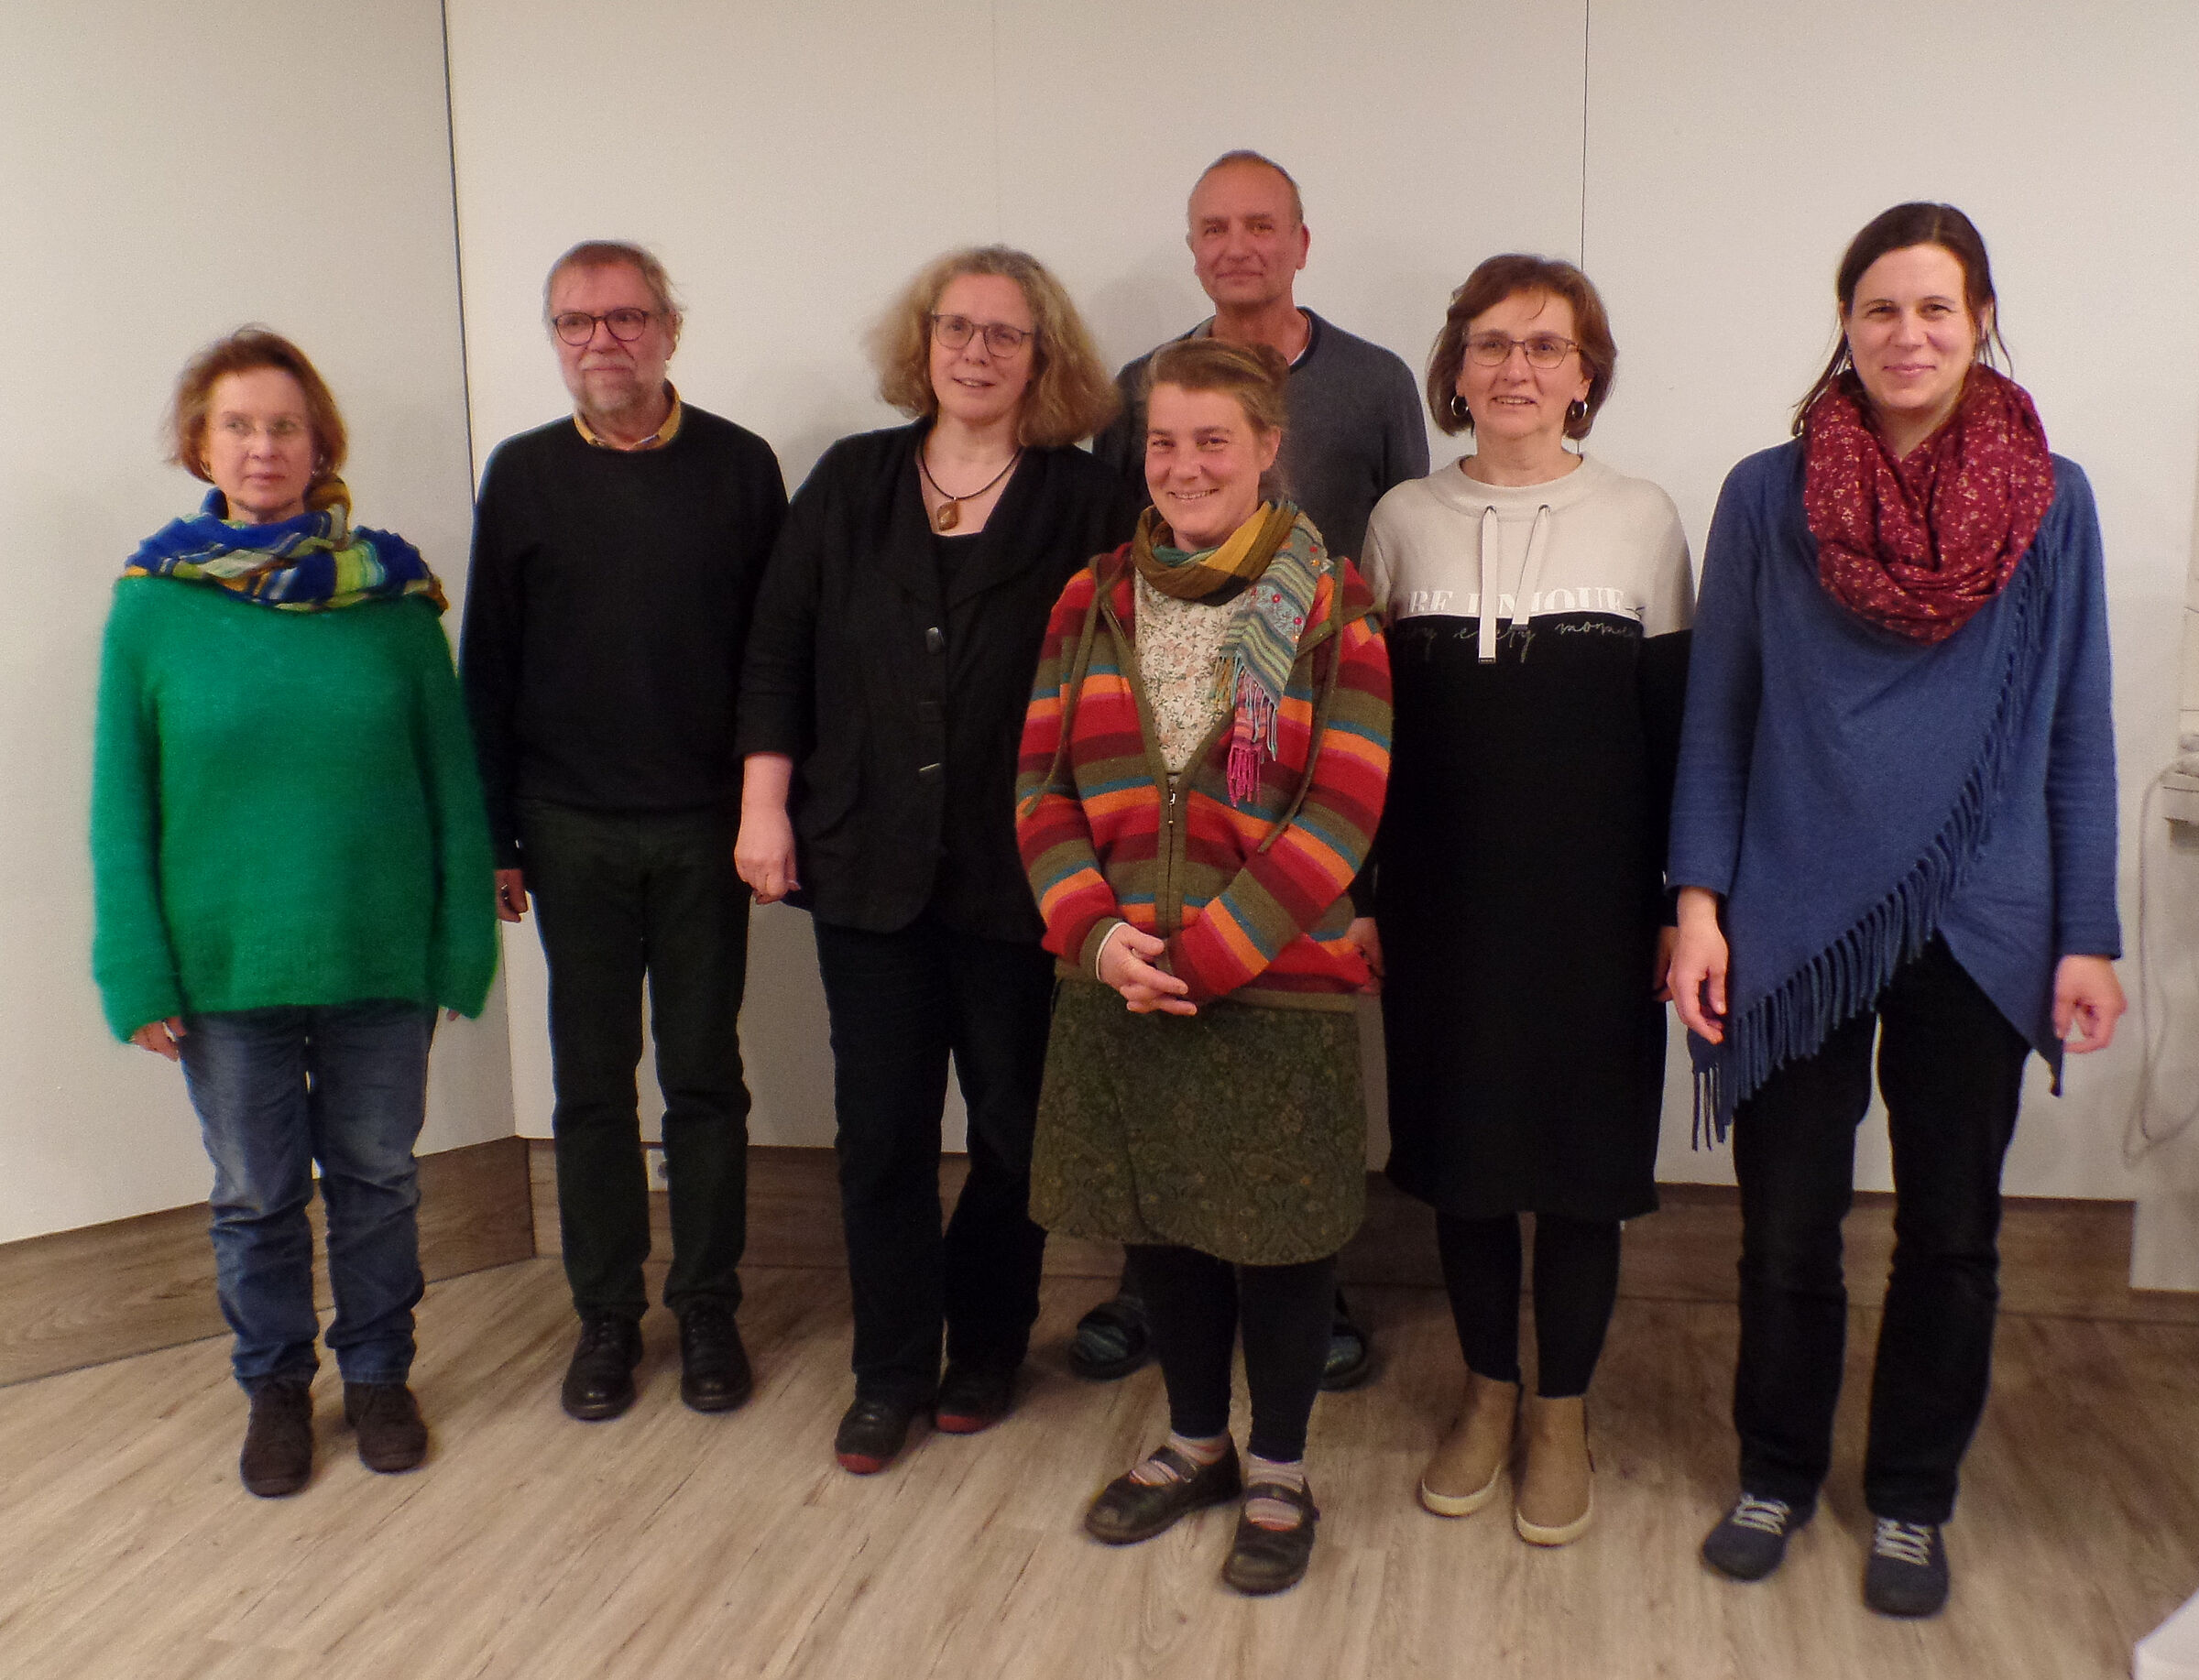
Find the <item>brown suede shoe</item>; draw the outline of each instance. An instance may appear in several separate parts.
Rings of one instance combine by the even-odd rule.
[[[430,1435],[414,1395],[404,1383],[345,1383],[344,1409],[345,1419],[356,1433],[359,1457],[367,1469],[381,1473],[403,1472],[416,1467],[425,1457]]]
[[[1521,1539],[1541,1547],[1570,1544],[1588,1530],[1592,1517],[1592,1462],[1587,1442],[1583,1397],[1531,1400],[1522,1414],[1522,1466],[1515,1491],[1515,1527]]]
[[[1239,1458],[1233,1442],[1219,1461],[1200,1467],[1165,1445],[1148,1456],[1174,1468],[1178,1478],[1148,1486],[1127,1473],[1110,1482],[1093,1501],[1085,1517],[1085,1528],[1094,1538],[1109,1544],[1127,1544],[1151,1538],[1191,1512],[1236,1499],[1242,1488]]]
[[[1419,1501],[1431,1513],[1446,1517],[1463,1517],[1478,1511],[1495,1496],[1512,1450],[1519,1397],[1519,1385],[1470,1373],[1458,1418],[1424,1470],[1419,1488]]]
[[[287,1496],[303,1488],[311,1478],[313,1455],[312,1412],[310,1380],[279,1378],[264,1381],[251,1392],[249,1421],[239,1460],[240,1479],[250,1493],[266,1498]]]

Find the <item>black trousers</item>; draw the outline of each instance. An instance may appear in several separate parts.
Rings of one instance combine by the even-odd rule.
[[[1840,1027],[1816,1054],[1781,1068],[1736,1111],[1733,1140],[1745,1222],[1740,1277],[1741,1335],[1734,1410],[1745,1489],[1802,1506],[1813,1500],[1827,1473],[1847,1325],[1840,1226],[1851,1204],[1854,1132],[1869,1104],[1873,1030],[1879,1031],[1878,1083],[1887,1106],[1896,1189],[1896,1244],[1876,1351],[1864,1480],[1866,1507],[1876,1516],[1937,1524],[1953,1514],[1959,1465],[1986,1404],[1997,1307],[2000,1169],[2016,1124],[2027,1043],[1938,939],[1896,974],[1874,1009]]]
[[[961,934],[926,914],[906,929],[886,934],[815,923],[835,1065],[836,1142],[854,1316],[853,1364],[859,1394],[924,1404],[937,1389],[943,1327],[950,1362],[1011,1370],[1023,1361],[1036,1315],[1045,1233],[1027,1214],[1031,1151],[1049,1030],[1054,981],[1053,957],[1037,946]],[[968,1111],[968,1174],[943,1233],[938,1183],[942,1118],[950,1053]]]
[[[1308,1424],[1329,1341],[1336,1274],[1335,1256],[1291,1265],[1239,1267],[1193,1249],[1177,1246],[1136,1246],[1129,1249],[1128,1277],[1146,1305],[1154,1348],[1164,1373],[1173,1431],[1196,1439],[1218,1435],[1229,1429],[1232,1351],[1241,1327],[1253,1417],[1248,1447],[1253,1455],[1284,1463],[1303,1458]]]
[[[647,985],[660,1089],[673,1250],[663,1299],[676,1312],[698,1298],[737,1306],[742,1293],[737,1268],[745,1246],[748,1095],[737,1029],[745,980],[749,894],[732,868],[732,831],[723,813],[617,814],[523,800],[519,807],[524,869],[550,973],[550,1033],[556,1098],[553,1119],[563,1261],[576,1310],[640,1318],[647,1305],[642,1267],[651,1247],[648,1186],[640,1131],[636,1070],[642,1050],[642,989]]]
[[[1537,1393],[1546,1399],[1584,1395],[1599,1358],[1616,1298],[1621,1228],[1618,1221],[1583,1221],[1538,1213],[1534,1241],[1533,1299],[1537,1352]],[[1462,1352],[1469,1369],[1482,1377],[1515,1384],[1522,1380],[1518,1356],[1518,1322],[1523,1265],[1518,1215],[1471,1220],[1438,1214],[1438,1249]]]

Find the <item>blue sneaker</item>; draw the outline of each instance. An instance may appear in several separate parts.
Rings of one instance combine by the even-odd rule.
[[[1942,1609],[1950,1590],[1950,1572],[1940,1525],[1877,1517],[1864,1582],[1864,1597],[1868,1607],[1882,1615],[1909,1618],[1928,1617]]]
[[[1813,1505],[1798,1510],[1782,1500],[1760,1498],[1744,1491],[1739,1500],[1707,1535],[1701,1548],[1704,1561],[1725,1576],[1737,1580],[1755,1581],[1770,1575],[1782,1562],[1789,1537],[1813,1515]]]

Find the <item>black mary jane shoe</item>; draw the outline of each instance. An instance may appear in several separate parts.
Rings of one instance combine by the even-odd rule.
[[[1225,1583],[1247,1596],[1263,1596],[1282,1591],[1298,1584],[1307,1570],[1319,1513],[1308,1490],[1264,1482],[1244,1489],[1245,1504],[1263,1498],[1294,1505],[1301,1511],[1301,1521],[1290,1530],[1275,1530],[1253,1522],[1241,1511],[1232,1548],[1222,1573]]]
[[[1191,1512],[1234,1500],[1242,1489],[1239,1458],[1233,1442],[1219,1461],[1201,1467],[1165,1444],[1149,1456],[1176,1471],[1176,1479],[1150,1485],[1134,1480],[1134,1473],[1126,1473],[1108,1484],[1089,1508],[1083,1524],[1092,1537],[1110,1545],[1130,1544],[1153,1537]]]

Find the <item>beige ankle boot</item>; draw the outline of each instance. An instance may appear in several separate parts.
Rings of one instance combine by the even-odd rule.
[[[1464,1398],[1458,1417],[1424,1471],[1418,1498],[1428,1511],[1447,1517],[1462,1517],[1477,1511],[1494,1496],[1511,1451],[1519,1397],[1519,1384],[1488,1379],[1469,1372]]]
[[[1530,1398],[1523,1413],[1523,1463],[1515,1495],[1515,1524],[1521,1538],[1535,1545],[1556,1546],[1570,1544],[1588,1529],[1592,1512],[1592,1466],[1586,1439],[1584,1398],[1577,1396],[1561,1399]]]

